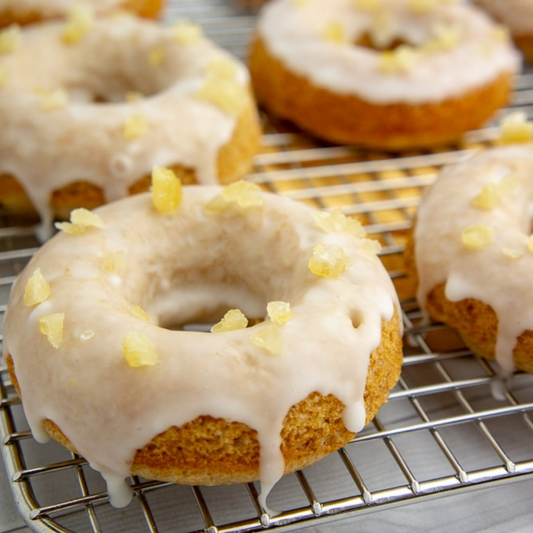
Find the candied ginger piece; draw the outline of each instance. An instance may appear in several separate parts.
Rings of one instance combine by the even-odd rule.
[[[493,31],[492,32],[492,37],[494,41],[499,42],[505,42],[509,40],[510,38],[510,32],[509,28],[501,24],[497,24]]]
[[[380,242],[373,238],[367,238],[369,239],[364,239],[362,242],[362,248],[367,252],[376,255],[380,253],[382,249]]]
[[[124,252],[117,252],[109,254],[105,257],[103,264],[103,269],[108,272],[114,274],[118,273],[125,265],[125,257]]]
[[[24,293],[24,304],[29,307],[39,304],[45,301],[50,297],[51,291],[51,287],[44,277],[39,267],[37,268],[27,282]]]
[[[62,33],[62,39],[67,44],[75,44],[82,40],[90,30],[94,22],[95,17],[93,8],[91,5],[79,2],[73,5],[70,9],[67,16],[67,20]]]
[[[156,67],[159,66],[163,63],[164,59],[164,51],[160,48],[155,48],[150,52],[149,57],[149,64]]]
[[[137,102],[143,99],[144,97],[143,93],[142,93],[138,91],[127,91],[125,95],[125,101],[128,103],[132,103]]]
[[[339,246],[326,245],[322,243],[313,248],[313,253],[308,263],[308,266],[312,273],[319,276],[330,278],[336,278],[345,272],[346,268],[350,265],[350,261],[343,248]]]
[[[347,42],[347,39],[343,25],[337,21],[333,21],[327,25],[322,34],[322,36],[326,41],[337,44],[342,44]]]
[[[46,111],[63,108],[67,105],[68,101],[68,96],[67,92],[63,89],[60,88],[55,90],[49,91],[40,91],[41,100],[40,103],[40,109]]]
[[[304,6],[308,4],[309,0],[292,0],[293,5],[298,8],[304,7]]]
[[[262,206],[264,201],[261,192],[261,188],[257,185],[248,181],[239,180],[228,185],[222,189],[222,193],[216,196],[206,204],[205,211],[209,214],[215,214],[223,211],[231,204],[236,205],[243,209]]]
[[[523,112],[517,111],[506,116],[500,123],[500,142],[504,144],[522,143],[531,141],[533,138],[533,123],[527,120],[527,115]]]
[[[451,25],[437,24],[433,29],[434,38],[425,44],[424,49],[427,51],[443,51],[450,50],[457,46],[461,37],[461,28],[455,25]]]
[[[55,223],[55,227],[59,230],[72,235],[82,235],[92,228],[96,228],[101,229],[105,227],[105,224],[100,216],[84,208],[77,208],[72,211],[70,217],[70,222],[59,222]]]
[[[182,183],[172,170],[164,167],[154,166],[152,172],[152,184],[151,188],[152,200],[154,206],[157,211],[162,214],[169,214],[175,212],[181,203],[182,197]]]
[[[206,69],[207,76],[219,80],[223,79],[226,80],[232,80],[236,79],[238,71],[236,64],[232,61],[225,57],[221,56],[217,56],[212,58],[211,58],[207,64]]]
[[[7,66],[3,65],[0,65],[0,88],[1,88],[6,84],[9,79],[11,73]]]
[[[471,225],[464,229],[461,237],[464,247],[469,250],[480,250],[485,248],[490,245],[494,238],[495,232],[496,230],[492,227],[484,225]]]
[[[127,308],[130,313],[130,314],[139,319],[146,322],[152,322],[154,321],[152,317],[141,307],[137,305],[131,305]]]
[[[126,140],[133,140],[142,136],[147,132],[148,128],[148,123],[145,115],[139,114],[133,114],[126,118],[123,128],[123,135]]]
[[[282,301],[272,301],[267,304],[267,312],[271,320],[275,323],[279,325],[283,325],[288,322],[292,315],[291,310],[290,303]]]
[[[273,355],[280,355],[282,350],[282,339],[280,329],[278,326],[273,325],[271,326],[265,326],[253,333],[251,337],[252,341],[255,345]]]
[[[376,10],[381,7],[381,1],[383,0],[355,0],[355,6],[363,10],[372,11]]]
[[[497,204],[499,197],[497,188],[495,184],[490,183],[483,186],[481,192],[471,200],[471,205],[476,208],[484,210],[492,210]]]
[[[0,54],[9,54],[14,52],[18,49],[20,45],[22,40],[22,36],[20,28],[17,24],[13,24],[0,31]]]
[[[196,42],[202,38],[203,34],[202,30],[200,26],[196,24],[186,20],[180,20],[175,23],[173,28],[175,40],[180,44],[191,44]]]
[[[211,327],[211,332],[215,333],[222,332],[232,331],[246,328],[248,324],[248,320],[244,314],[238,309],[230,309],[224,316],[220,321]]]
[[[431,11],[435,9],[436,5],[436,0],[410,0],[408,4],[409,9],[414,12],[419,13],[426,13]]]
[[[208,102],[214,105],[224,112],[231,115],[238,115],[243,108],[246,97],[246,90],[244,86],[240,84],[235,80],[223,79],[217,79],[214,77],[208,76],[202,88],[196,93],[196,97],[200,100]]]
[[[518,259],[523,256],[525,253],[524,249],[514,248],[505,247],[501,249],[504,256],[509,258],[510,259]]]
[[[379,70],[385,74],[406,74],[413,70],[419,57],[419,52],[409,45],[402,45],[391,51],[386,50],[381,52],[379,60]]]
[[[533,235],[530,235],[528,238],[527,243],[527,247],[530,252],[533,253]]]
[[[39,327],[39,331],[44,335],[45,335],[52,346],[57,349],[62,345],[64,329],[64,320],[65,316],[64,313],[55,313],[53,314],[40,316],[38,319]]]
[[[129,366],[135,368],[146,366],[153,366],[157,364],[159,360],[158,354],[154,345],[145,334],[137,331],[130,331],[123,337],[121,344],[124,355]]]
[[[316,211],[313,216],[316,225],[323,231],[327,233],[333,232],[338,233],[348,233],[362,238],[366,236],[366,233],[360,221],[352,217],[349,217],[344,214],[341,209],[337,208],[331,211]]]

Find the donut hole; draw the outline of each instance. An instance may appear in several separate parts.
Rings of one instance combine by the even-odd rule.
[[[393,51],[401,46],[412,45],[412,44],[402,38],[396,37],[389,42],[385,45],[381,45],[377,44],[371,34],[367,32],[363,34],[355,41],[354,45],[366,48],[377,51]]]

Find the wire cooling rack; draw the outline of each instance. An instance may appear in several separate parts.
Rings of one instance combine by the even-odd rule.
[[[500,399],[494,393],[496,374],[492,364],[468,352],[454,332],[441,324],[428,322],[418,307],[403,269],[402,252],[422,191],[433,183],[440,166],[462,160],[491,145],[497,134],[494,126],[468,133],[460,144],[432,151],[397,154],[369,152],[362,149],[324,144],[264,116],[265,136],[250,179],[266,189],[324,209],[340,208],[347,214],[357,217],[383,246],[381,257],[401,296],[405,329],[405,359],[402,375],[388,402],[370,425],[347,446],[308,469],[284,477],[272,491],[268,504],[277,514],[268,514],[259,506],[257,484],[222,487],[187,487],[135,478],[130,479],[136,496],[128,508],[119,510],[110,506],[102,479],[80,458],[54,443],[43,445],[34,442],[6,368],[0,364],[0,422],[1,448],[15,500],[28,525],[37,531],[106,533],[118,530],[141,533],[248,532],[274,528],[282,531],[379,510],[391,505],[533,476],[533,376],[517,372]],[[240,57],[244,57],[255,17],[238,5],[219,1],[203,2],[183,1],[169,6],[168,19],[186,17],[199,21],[210,36]],[[38,246],[33,226],[0,212],[0,323],[1,327],[11,284]],[[511,107],[533,114],[533,75],[525,74],[518,77]]]

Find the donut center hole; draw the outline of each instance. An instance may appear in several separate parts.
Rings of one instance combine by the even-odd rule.
[[[370,33],[365,33],[359,37],[354,44],[357,46],[359,46],[382,52],[385,51],[393,51],[401,46],[412,44],[401,38],[393,38],[390,42],[385,45],[378,45],[375,41]]]

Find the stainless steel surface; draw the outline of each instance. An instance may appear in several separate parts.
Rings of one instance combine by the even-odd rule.
[[[374,421],[351,444],[307,470],[282,478],[269,497],[269,506],[279,513],[270,515],[259,507],[256,484],[227,487],[187,487],[132,478],[136,498],[127,509],[117,510],[109,505],[103,480],[81,459],[54,443],[39,445],[32,438],[19,401],[5,368],[0,365],[0,422],[1,448],[11,488],[20,513],[34,531],[115,532],[241,532],[275,528],[281,531],[321,525],[325,523],[388,510],[398,504],[423,502],[436,496],[457,495],[519,481],[533,493],[533,376],[517,373],[510,382],[502,400],[495,399],[496,375],[492,365],[467,351],[453,332],[440,324],[428,322],[418,308],[403,269],[402,254],[414,213],[425,188],[431,185],[440,166],[460,160],[492,144],[498,133],[493,126],[467,134],[461,144],[436,151],[396,155],[325,144],[291,130],[286,124],[273,124],[265,115],[263,145],[249,178],[269,190],[323,209],[339,208],[363,221],[369,233],[383,244],[382,257],[401,295],[405,327],[405,361],[400,382]],[[201,2],[183,1],[171,4],[166,17],[171,21],[184,16],[201,22],[207,34],[243,58],[255,18],[234,3],[214,0]],[[3,321],[10,285],[38,246],[31,227],[0,213],[0,326]],[[512,106],[530,112],[533,101],[533,76],[526,74],[518,77]]]

